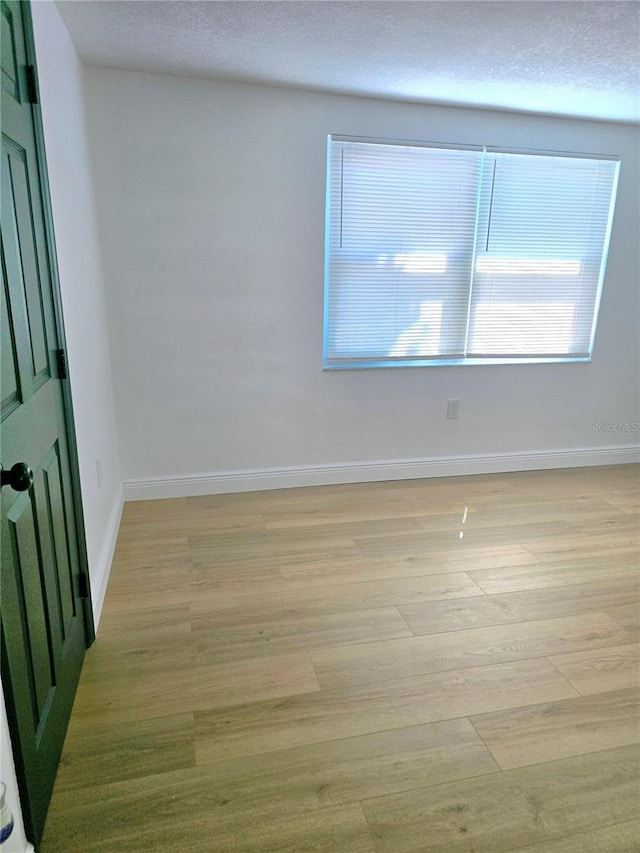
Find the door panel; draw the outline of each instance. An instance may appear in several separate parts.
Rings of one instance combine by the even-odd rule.
[[[11,546],[11,558],[14,564],[15,578],[16,611],[20,616],[24,627],[23,642],[20,649],[24,654],[25,673],[29,681],[34,728],[38,728],[50,698],[50,693],[55,683],[53,664],[49,654],[50,642],[46,605],[41,580],[43,569],[38,540],[32,494],[28,492],[20,495],[8,511],[9,542]]]
[[[42,467],[44,479],[44,507],[46,530],[50,541],[51,563],[55,573],[55,598],[59,623],[59,641],[63,649],[65,641],[72,633],[73,621],[77,616],[76,600],[73,591],[73,579],[68,538],[69,527],[66,518],[63,482],[60,465],[59,448],[57,442],[43,462]]]
[[[81,597],[89,593],[81,557],[81,520],[75,500],[65,379],[56,374],[56,354],[61,338],[60,318],[56,313],[55,270],[46,204],[47,191],[36,108],[30,103],[27,64],[31,54],[29,4],[1,1],[2,55],[1,237],[3,278],[2,299],[2,361],[1,460],[4,472],[20,461],[33,469],[33,484],[22,493],[6,485],[2,488],[0,530],[2,544],[1,595],[2,680],[27,834],[36,845],[40,840],[87,642],[93,637],[90,613]]]
[[[0,248],[2,271],[2,284],[0,316],[0,339],[2,343],[2,354],[0,360],[0,386],[1,390],[0,411],[0,418],[4,418],[19,405],[19,382],[15,349],[15,338],[12,324],[8,312],[7,282],[4,258],[3,244]]]
[[[0,54],[2,71],[2,85],[12,96],[15,99],[19,99],[17,63],[16,46],[14,35],[13,15],[6,3],[2,3],[1,14],[2,27],[1,36],[2,50]]]
[[[44,220],[41,212],[31,198],[31,186],[37,187],[38,173],[36,168],[30,175],[29,159],[26,151],[17,145],[3,133],[2,148],[2,226],[6,265],[16,332],[20,333],[21,340],[17,342],[20,351],[24,351],[25,356],[21,364],[23,393],[27,398],[50,377],[49,337],[54,333],[54,317],[43,296],[43,285],[47,288],[49,275],[45,269],[45,282],[41,281],[36,229],[44,229]]]

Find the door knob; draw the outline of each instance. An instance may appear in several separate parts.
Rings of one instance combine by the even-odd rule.
[[[0,487],[8,485],[16,491],[26,491],[32,486],[34,479],[34,474],[32,469],[25,463],[20,462],[13,465],[9,471],[0,470]]]

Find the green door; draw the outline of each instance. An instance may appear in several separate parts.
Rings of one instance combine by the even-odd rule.
[[[1,653],[2,679],[26,827],[30,839],[37,844],[41,836],[86,646],[93,638],[83,551],[82,523],[72,460],[64,368],[60,360],[61,326],[57,309],[55,267],[38,108],[29,4],[1,0],[1,124],[2,132],[1,191],[1,262],[2,266],[0,451],[2,468],[1,511]]]

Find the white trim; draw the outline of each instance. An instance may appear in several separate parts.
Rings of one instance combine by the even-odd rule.
[[[634,463],[640,462],[640,444],[617,447],[581,448],[569,450],[476,455],[381,461],[214,472],[189,475],[131,479],[123,481],[124,501],[170,498],[319,485],[464,475],[475,474]]]
[[[105,596],[115,549],[124,503],[124,491],[122,485],[119,485],[114,503],[108,521],[101,551],[97,566],[91,573],[92,604],[93,608],[94,625],[97,632]]]

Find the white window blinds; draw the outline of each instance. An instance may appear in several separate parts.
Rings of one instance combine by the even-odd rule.
[[[329,142],[326,259],[324,366],[352,367],[532,360],[584,360],[590,357],[611,220],[618,165],[617,159],[593,158],[357,140],[332,137]]]

